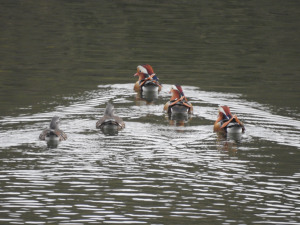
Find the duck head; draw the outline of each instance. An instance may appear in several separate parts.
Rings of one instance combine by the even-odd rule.
[[[175,84],[171,87],[170,92],[171,94],[172,92],[172,96],[170,100],[170,101],[174,100],[179,99],[184,96],[184,94],[181,86],[177,84]]]
[[[144,64],[146,65],[139,65],[137,68],[137,73],[133,75],[135,76],[139,76],[139,80],[142,80],[153,74],[154,74],[153,68],[148,64]]]
[[[54,116],[51,121],[50,124],[50,129],[59,129],[60,121],[60,117],[56,116]]]
[[[226,106],[220,106],[218,110],[219,112],[219,117],[223,118],[222,119],[222,120],[224,119],[228,119],[232,118],[232,113],[231,115],[230,109],[229,107],[225,105]]]
[[[110,118],[108,117],[113,117],[114,115],[114,106],[110,103],[109,102],[105,110],[104,115],[104,116]]]

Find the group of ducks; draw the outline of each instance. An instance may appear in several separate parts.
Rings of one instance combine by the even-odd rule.
[[[144,65],[139,65],[137,68],[137,73],[133,75],[140,77],[136,82],[133,89],[137,92],[157,92],[161,91],[162,87],[160,83],[158,78],[154,72],[152,67],[148,64]],[[241,133],[245,131],[245,128],[242,122],[240,122],[236,115],[232,115],[228,106],[220,106],[218,110],[219,112],[218,117],[214,124],[214,132],[235,133]],[[164,105],[164,111],[170,114],[191,114],[193,111],[193,107],[184,94],[182,87],[178,84],[174,84],[171,88],[170,92],[172,95],[171,99]],[[125,124],[122,119],[118,116],[114,114],[114,107],[112,104],[108,103],[104,113],[104,116],[98,120],[95,127],[104,130],[109,129],[120,130],[125,128]],[[56,140],[61,141],[67,139],[67,135],[59,128],[60,123],[60,119],[58,116],[54,116],[50,123],[50,127],[42,132],[39,137],[39,139],[44,140]]]

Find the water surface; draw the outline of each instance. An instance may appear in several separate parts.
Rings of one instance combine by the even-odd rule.
[[[175,2],[103,1],[97,2],[63,1],[0,1],[0,186],[0,224],[225,224],[300,224],[299,150],[300,146],[299,75],[299,1],[221,1]],[[152,65],[163,86],[156,101],[148,103],[139,99],[133,90],[135,67],[146,62]],[[163,111],[163,105],[170,99],[169,88],[174,83],[182,84],[185,94],[194,106],[194,114],[184,121],[171,121]],[[213,132],[213,124],[217,117],[218,106],[227,104],[244,124],[247,130],[243,135],[225,136]],[[96,121],[102,116],[107,102],[113,103],[117,114],[125,120],[126,128],[114,136],[107,136],[95,128]],[[68,135],[68,140],[57,144],[37,140],[40,132],[47,127],[53,115],[61,116],[62,128]]]
[[[166,84],[157,101],[147,105],[136,99],[136,93],[132,90],[133,84],[114,84],[112,85],[99,85],[97,90],[84,93],[80,98],[70,97],[71,105],[56,107],[54,111],[29,115],[21,115],[17,117],[4,117],[1,121],[2,130],[0,135],[1,149],[1,208],[2,216],[0,220],[3,224],[45,223],[74,224],[104,223],[131,224],[180,224],[184,223],[233,224],[265,223],[270,224],[295,224],[299,222],[299,169],[298,164],[300,143],[299,138],[300,122],[290,117],[279,116],[275,114],[266,106],[244,100],[242,96],[215,92],[207,92],[192,86],[183,86],[188,99],[193,103],[195,112],[184,126],[173,126],[163,111],[163,105],[171,97],[167,90],[171,85]],[[225,136],[213,132],[213,123],[217,116],[217,106],[224,103],[230,105],[233,113],[237,113],[246,126],[246,132],[240,136]],[[115,105],[116,113],[124,119],[127,127],[115,136],[107,136],[95,128],[96,121],[103,113],[107,102],[111,102]],[[52,115],[62,116],[62,129],[68,133],[68,139],[57,146],[48,146],[46,142],[37,140],[40,131],[48,125]]]

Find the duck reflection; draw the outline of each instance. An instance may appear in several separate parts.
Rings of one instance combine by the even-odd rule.
[[[221,151],[225,151],[228,152],[229,155],[234,155],[236,154],[238,150],[238,146],[241,141],[242,135],[241,133],[224,133],[218,132],[217,135],[217,149]]]
[[[59,143],[59,141],[57,140],[51,139],[53,140],[48,140],[47,143],[47,148],[54,149],[58,147]]]
[[[166,117],[166,119],[168,119],[170,125],[173,126],[183,126],[187,123],[192,119],[191,115],[186,113],[168,113]]]
[[[137,91],[136,100],[137,100],[137,104],[140,105],[150,105],[154,104],[154,101],[158,99],[158,91]]]
[[[105,134],[107,136],[114,136],[118,135],[118,131],[119,131],[117,127],[117,126],[110,124],[106,124],[104,125],[103,125],[101,129],[104,135]]]

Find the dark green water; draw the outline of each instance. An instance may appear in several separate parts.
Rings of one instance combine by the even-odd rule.
[[[296,1],[232,1],[145,1],[0,1],[0,182],[0,224],[123,224],[300,224],[299,152],[300,116],[299,102],[300,96],[300,45],[298,40],[300,35],[300,3]],[[174,125],[162,111],[164,103],[170,98],[169,89],[174,82],[183,85],[186,96],[194,104],[194,116],[181,127]],[[133,76],[139,64],[151,64],[164,86],[156,101],[149,105],[137,100],[132,88],[137,78]],[[212,132],[213,123],[216,118],[218,105],[228,104],[246,125],[246,133],[239,137],[223,136]],[[107,136],[95,129],[95,123],[102,115],[107,101],[114,103],[117,113],[125,120],[126,128],[116,136]],[[49,146],[38,138],[39,133],[48,126],[53,115],[59,115],[63,120],[62,128],[68,135],[68,140],[56,146]]]
[[[78,94],[80,92],[94,89],[97,84],[123,83],[133,82],[132,76],[137,65],[145,63],[151,64],[163,83],[179,83],[183,85],[195,85],[204,90],[239,93],[246,95],[248,99],[261,103],[272,104],[284,113],[283,107],[289,107],[298,109],[300,93],[299,88],[300,77],[299,58],[299,3],[295,1],[282,2],[278,1],[245,2],[235,1],[205,1],[190,3],[180,1],[164,3],[157,1],[147,3],[119,1],[115,3],[104,1],[99,2],[93,1],[81,3],[76,1],[53,2],[25,1],[1,1],[0,25],[1,29],[0,52],[0,75],[2,115],[10,115],[15,112],[15,107],[32,105],[35,109],[40,101],[51,100],[56,95]]]

